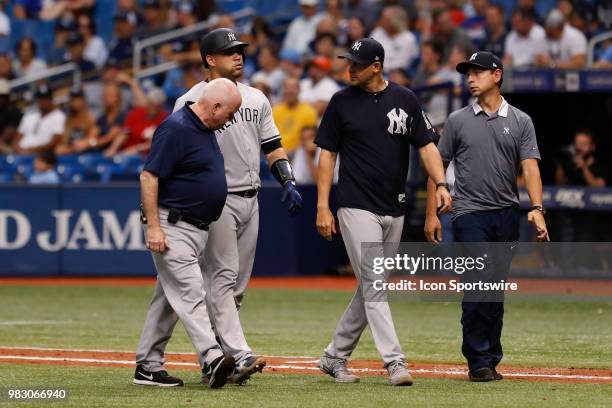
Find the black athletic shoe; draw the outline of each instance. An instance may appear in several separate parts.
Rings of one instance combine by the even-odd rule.
[[[183,386],[184,384],[182,380],[178,378],[171,376],[164,370],[153,372],[148,371],[143,368],[142,365],[138,365],[136,368],[133,381],[133,384],[140,385],[154,386],[165,387],[170,387]]]
[[[469,375],[469,380],[473,382],[486,382],[493,381],[494,377],[493,373],[491,369],[487,367],[483,367],[469,372],[468,377]]]
[[[234,369],[235,362],[234,358],[230,355],[223,355],[214,360],[214,361],[203,370],[203,375],[208,377],[209,381],[209,386],[212,388],[218,388],[223,387],[226,383],[229,375]]]
[[[494,381],[499,381],[503,379],[503,376],[499,373],[495,370],[497,369],[491,369],[493,376]]]

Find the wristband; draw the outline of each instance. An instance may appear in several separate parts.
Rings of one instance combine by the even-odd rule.
[[[440,182],[436,184],[436,191],[439,187],[443,187],[447,189],[447,191],[450,191],[449,186],[449,184],[445,182]]]
[[[531,207],[530,206],[530,211],[538,210],[539,211],[544,215],[546,214],[546,211],[542,205],[535,205]]]

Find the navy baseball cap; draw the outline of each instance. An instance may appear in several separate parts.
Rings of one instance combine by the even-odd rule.
[[[50,88],[45,84],[41,84],[36,90],[35,95],[36,98],[52,98],[52,92]]]
[[[372,38],[364,38],[354,42],[348,52],[343,53],[339,58],[344,58],[362,65],[369,65],[379,61],[382,65],[385,57],[385,52],[383,46],[377,41]]]
[[[123,21],[128,22],[134,25],[136,24],[138,19],[136,14],[132,11],[118,11],[114,16],[114,20],[119,21]]]
[[[72,46],[70,45],[75,45],[84,43],[85,41],[84,37],[78,32],[73,32],[68,35],[68,36],[66,40],[67,45]]]
[[[492,70],[499,69],[503,71],[503,64],[500,58],[494,54],[490,52],[486,51],[478,51],[480,52],[473,53],[469,59],[458,64],[457,63],[456,69],[458,73],[465,75],[470,67],[474,67],[487,70]]]

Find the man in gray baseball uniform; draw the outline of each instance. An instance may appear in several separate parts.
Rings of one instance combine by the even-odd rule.
[[[225,384],[229,373],[233,372],[235,361],[231,354],[225,354],[215,339],[211,326],[203,293],[203,277],[198,263],[206,245],[208,225],[220,217],[227,195],[227,186],[224,174],[223,158],[213,130],[221,128],[227,121],[232,119],[241,104],[241,97],[234,83],[225,79],[218,79],[210,83],[207,93],[199,98],[198,102],[187,105],[173,114],[159,126],[153,137],[152,146],[141,174],[142,220],[146,235],[146,244],[151,253],[158,273],[155,294],[149,308],[147,320],[158,311],[158,304],[162,302],[181,320],[196,350],[203,373],[208,377],[210,388],[219,388]],[[184,385],[181,380],[171,376],[161,367],[153,367],[144,363],[138,363],[132,383],[139,385],[170,387]],[[147,336],[146,326],[142,336]]]
[[[302,200],[296,188],[293,173],[285,152],[281,145],[279,132],[273,120],[271,106],[261,91],[237,82],[238,89],[242,97],[242,104],[232,121],[227,122],[216,134],[225,162],[225,172],[228,188],[228,197],[219,220],[211,224],[205,253],[201,260],[210,317],[223,349],[236,359],[236,368],[229,381],[241,384],[253,374],[262,370],[266,363],[262,357],[254,356],[245,338],[238,313],[252,270],[259,226],[257,193],[261,185],[259,177],[261,150],[265,155],[272,173],[284,188],[284,200],[289,201],[289,212],[292,216],[300,211]],[[238,36],[231,30],[223,28],[211,31],[201,40],[201,53],[204,65],[209,69],[211,79],[226,78],[236,82],[242,75],[245,43],[237,40]],[[148,337],[143,336],[138,349],[137,360],[156,367],[163,367],[165,348],[178,317],[170,308],[159,306],[158,313],[147,320]],[[175,111],[206,93],[209,83],[204,81],[193,87],[176,101]]]
[[[342,56],[350,61],[349,69],[351,85],[333,96],[323,116],[315,142],[322,149],[319,160],[317,229],[324,238],[331,240],[336,230],[335,220],[329,206],[329,196],[337,154],[341,155],[337,196],[339,226],[359,286],[350,304],[338,323],[332,339],[320,361],[320,369],[340,383],[355,383],[360,379],[347,369],[347,361],[354,350],[365,327],[369,325],[377,348],[389,373],[391,385],[412,385],[412,378],[406,367],[405,358],[396,334],[389,306],[384,297],[371,298],[372,266],[369,256],[362,256],[362,243],[380,243],[374,256],[382,256],[386,254],[382,247],[385,242],[390,246],[400,241],[406,204],[406,183],[411,145],[418,149],[428,174],[438,183],[437,203],[442,213],[450,209],[451,201],[444,178],[444,171],[440,155],[435,145],[438,138],[413,92],[406,88],[385,80],[383,76],[384,50],[381,44],[368,37],[355,42],[349,52]]]

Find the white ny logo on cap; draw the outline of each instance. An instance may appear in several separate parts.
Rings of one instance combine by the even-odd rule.
[[[236,38],[234,33],[229,31],[228,36],[229,41],[236,41]]]
[[[476,59],[477,53],[473,53],[470,58],[470,59],[468,60],[473,61]]]
[[[360,41],[356,41],[353,45],[352,48],[354,51],[358,51],[362,44]]]

